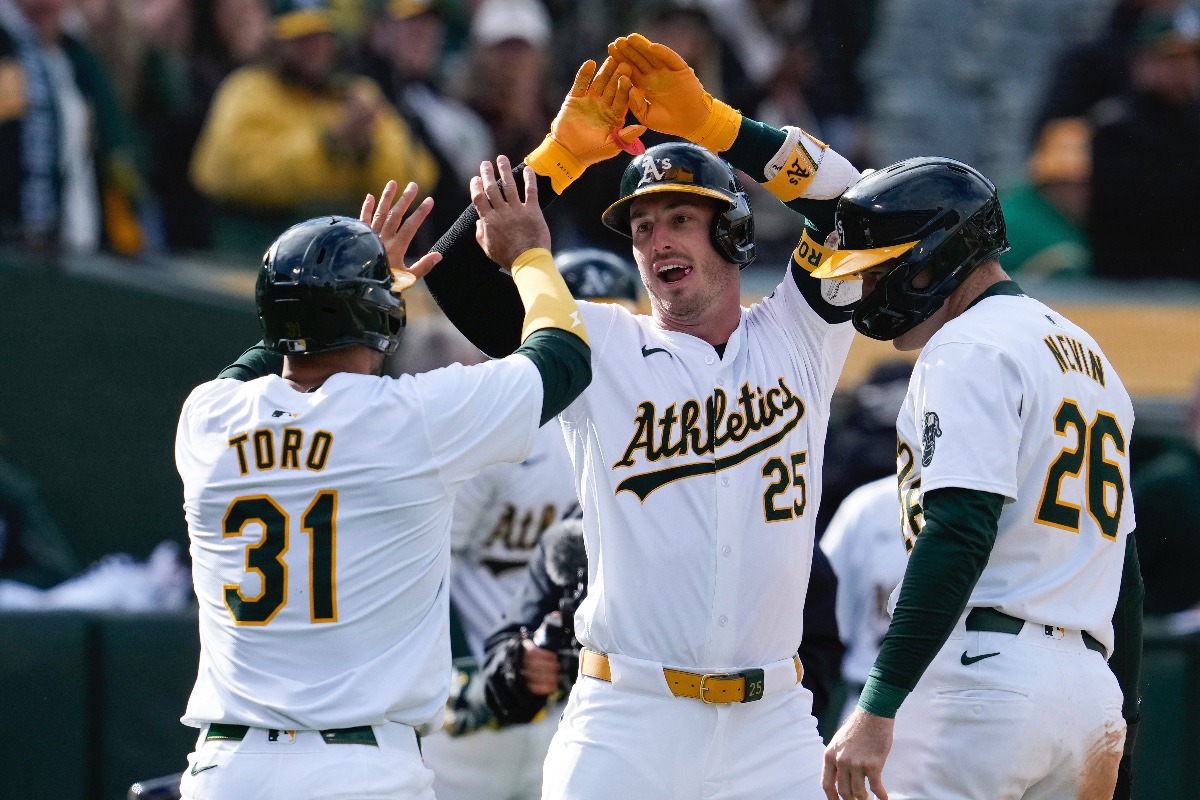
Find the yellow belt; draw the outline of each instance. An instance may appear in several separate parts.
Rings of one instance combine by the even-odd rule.
[[[736,672],[700,674],[663,667],[663,672],[669,688],[675,696],[699,699],[708,704],[722,704],[752,702],[762,698],[765,686],[764,669],[747,669]],[[612,682],[610,662],[606,655],[583,649],[581,653],[581,671],[584,675],[608,682]],[[796,682],[800,682],[803,672],[802,666],[798,656],[793,656]]]

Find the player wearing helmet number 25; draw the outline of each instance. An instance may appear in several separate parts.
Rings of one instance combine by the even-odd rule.
[[[537,203],[533,172],[526,173],[528,203],[503,196],[490,163],[472,183],[472,196],[480,214],[478,240],[491,258],[509,267],[527,307],[521,347],[509,358],[471,367],[455,366],[401,379],[380,377],[385,354],[394,350],[404,322],[402,291],[439,261],[431,254],[404,270],[403,253],[432,205],[428,200],[401,222],[418,189],[411,183],[393,208],[396,184],[386,187],[376,214],[370,197],[359,221],[337,217],[309,221],[286,231],[266,253],[256,296],[267,351],[284,356],[281,376],[269,365],[253,380],[217,379],[194,389],[183,407],[175,454],[183,483],[202,647],[198,677],[182,721],[201,730],[181,786],[183,797],[298,798],[346,797],[432,798],[432,774],[421,762],[417,730],[438,722],[448,691],[450,664],[448,596],[451,512],[456,489],[491,463],[524,459],[536,442],[538,429],[574,399],[590,380],[587,338],[576,307],[548,254],[549,234]],[[262,360],[248,354],[230,373],[248,379]],[[502,159],[499,176],[511,186],[516,182]]]
[[[574,622],[583,650],[580,673],[545,762],[542,798],[820,800],[821,745],[798,658],[830,399],[852,337],[849,308],[857,281],[818,281],[808,275],[821,259],[835,200],[860,174],[845,159],[797,128],[778,130],[754,121],[709,96],[686,64],[673,51],[635,35],[614,41],[604,66],[586,64],[544,144],[526,158],[551,193],[570,199],[570,183],[587,165],[633,146],[622,127],[629,108],[643,125],[690,140],[651,147],[631,161],[604,222],[632,239],[633,256],[650,301],[649,317],[613,305],[579,302],[592,344],[593,386],[560,414],[583,511],[589,589]],[[774,294],[750,309],[740,305],[740,270],[754,258],[753,215],[731,163],[811,219]],[[489,289],[491,308],[479,345],[486,351],[519,325]],[[451,320],[479,332],[480,316],[429,284]],[[459,278],[467,286],[485,285],[489,266],[479,263],[477,271]]]
[[[823,781],[826,798],[911,800],[934,798],[1051,800],[1128,798],[1141,645],[1141,577],[1133,544],[1134,512],[1128,490],[1132,405],[1120,379],[1094,338],[1061,315],[1022,293],[995,260],[1009,246],[995,187],[974,169],[948,158],[914,158],[870,174],[840,197],[835,218],[841,247],[813,274],[828,278],[861,277],[863,292],[852,321],[859,333],[920,352],[897,424],[902,531],[909,558],[903,582],[892,595],[892,620],[857,706],[826,750]]]

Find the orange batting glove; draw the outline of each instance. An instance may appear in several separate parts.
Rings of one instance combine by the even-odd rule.
[[[560,194],[591,165],[607,159],[640,143],[635,141],[647,128],[643,125],[624,125],[629,106],[632,84],[629,77],[630,67],[620,66],[614,59],[607,59],[597,73],[595,61],[588,60],[579,69],[573,85],[551,127],[551,133],[524,161],[539,174],[550,178],[555,191]]]
[[[639,33],[616,39],[607,48],[612,58],[631,67],[634,89],[630,96],[630,109],[638,120],[653,130],[687,139],[716,153],[729,149],[739,132],[742,116],[740,112],[707,93],[693,70],[682,57],[664,45],[651,42]]]

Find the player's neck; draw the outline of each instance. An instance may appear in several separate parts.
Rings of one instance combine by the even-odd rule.
[[[652,301],[652,315],[657,325],[663,330],[684,333],[700,339],[714,346],[720,346],[726,344],[740,323],[741,315],[740,292],[722,296],[715,304],[692,316],[684,317],[675,316]]]
[[[382,374],[383,354],[361,345],[319,353],[285,357],[282,377],[298,391],[307,392],[320,387],[331,376],[338,373],[348,373],[378,376]]]

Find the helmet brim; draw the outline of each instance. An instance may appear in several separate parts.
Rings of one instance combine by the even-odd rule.
[[[902,257],[914,248],[920,240],[906,243],[864,250],[836,250],[817,268],[812,271],[811,276],[822,279],[844,279],[858,276],[861,272],[891,260]]]
[[[667,192],[698,195],[719,201],[733,207],[734,198],[717,190],[706,187],[675,183],[660,183],[645,186],[609,206],[602,214],[602,222],[611,229],[626,236],[631,236],[631,227],[628,210],[631,203],[638,198],[652,194]]]

